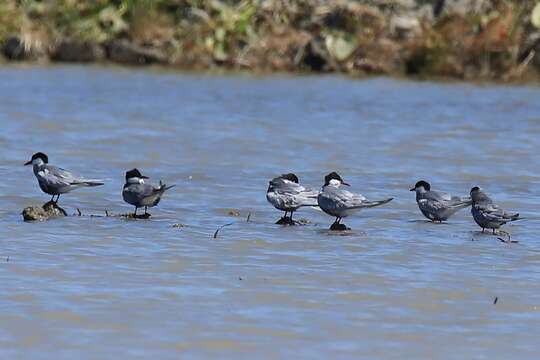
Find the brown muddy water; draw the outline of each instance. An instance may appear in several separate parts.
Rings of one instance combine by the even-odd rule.
[[[193,75],[158,70],[67,66],[63,67],[0,67],[0,144],[3,152],[0,167],[0,357],[6,359],[176,359],[180,358],[439,359],[536,359],[540,332],[540,155],[540,88],[401,81],[382,78],[355,80],[330,76],[308,77],[273,76],[269,77]],[[177,184],[145,221],[110,217],[69,217],[41,223],[23,223],[20,213],[25,206],[41,204],[50,198],[40,191],[30,168],[22,165],[36,151],[48,152],[51,163],[93,178],[107,179],[105,187],[78,190],[60,198],[61,205],[72,214],[78,206],[84,214],[125,213],[133,210],[121,198],[124,171],[136,166],[153,179]],[[282,215],[265,201],[265,193],[269,178],[293,170],[303,182],[319,189],[326,172],[338,170],[354,189],[373,199],[395,196],[386,206],[362,212],[344,221],[354,230],[343,235],[326,231],[333,219],[314,209],[302,209],[296,216],[311,221],[306,226],[284,227],[273,224]],[[473,185],[480,185],[505,207],[519,212],[528,219],[505,226],[517,244],[503,244],[496,237],[481,233],[466,209],[443,225],[426,223],[408,189],[420,178],[429,180],[435,188],[466,196]],[[234,221],[213,239],[216,227]]]

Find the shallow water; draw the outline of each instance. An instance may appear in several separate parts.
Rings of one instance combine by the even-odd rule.
[[[0,67],[0,144],[4,152],[0,168],[0,240],[0,358],[72,359],[131,358],[310,358],[447,359],[537,358],[540,318],[540,245],[538,240],[540,187],[540,88],[417,82],[383,79],[354,80],[337,77],[268,77],[192,75],[155,69],[74,67]],[[48,152],[51,162],[89,177],[107,179],[104,187],[78,190],[60,198],[60,204],[72,214],[78,206],[84,214],[125,213],[133,210],[120,199],[124,171],[135,166],[154,179],[177,184],[145,221],[113,217],[71,217],[40,223],[23,223],[20,210],[49,200],[39,189],[30,168],[21,166],[36,151]],[[394,202],[345,219],[352,231],[338,235],[327,230],[333,219],[314,209],[302,209],[296,216],[311,221],[307,226],[281,227],[273,223],[282,215],[265,201],[268,179],[283,172],[296,171],[302,182],[320,188],[324,174],[335,169],[359,192],[373,199],[395,196]],[[436,188],[465,196],[473,185],[480,185],[502,205],[528,218],[505,227],[517,244],[503,244],[495,236],[480,234],[467,209],[443,225],[427,223],[419,212],[409,188],[422,177]],[[232,222],[216,236],[212,237],[218,226]]]

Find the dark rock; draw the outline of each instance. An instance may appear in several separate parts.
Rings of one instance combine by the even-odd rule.
[[[406,74],[411,75],[416,75],[420,74],[428,67],[429,63],[429,53],[426,48],[422,47],[422,48],[415,49],[405,61],[405,66]]]
[[[320,72],[321,71],[326,70],[328,62],[329,62],[327,53],[323,50],[324,46],[315,40],[312,40],[306,45],[302,62],[306,67],[312,71]]]
[[[518,58],[518,63],[522,63],[526,62],[529,56],[532,56],[532,63],[537,70],[540,70],[540,32],[537,32],[530,34],[524,43],[523,48]]]
[[[161,51],[157,49],[144,47],[134,44],[124,39],[120,40],[115,40],[107,44],[107,55],[110,61],[126,64],[140,65],[158,63],[166,63],[167,61],[165,54]]]
[[[343,224],[335,223],[333,223],[330,228],[330,230],[335,231],[342,231],[351,230],[350,228]]]
[[[152,215],[148,213],[142,214],[138,214],[136,215],[132,213],[128,213],[130,214],[122,215],[126,217],[126,218],[135,219],[149,219],[151,216]]]
[[[436,0],[436,1],[433,7],[433,16],[435,17],[439,17],[442,13],[444,9],[445,5],[445,0]]]
[[[281,225],[287,225],[291,226],[300,225],[306,225],[311,223],[310,221],[304,218],[299,218],[301,219],[295,220],[291,219],[291,217],[281,217],[276,223],[276,224]]]
[[[404,67],[403,60],[403,53],[402,48],[399,43],[386,38],[382,38],[374,42],[369,43],[360,47],[356,58],[353,63],[354,68],[363,72],[370,74],[393,74],[401,73]]]
[[[52,59],[56,61],[71,62],[89,62],[100,61],[105,58],[105,50],[98,44],[93,42],[87,41],[64,40],[57,47],[52,55]]]
[[[285,216],[281,218],[276,222],[276,224],[281,225],[295,225],[294,219],[293,221],[291,218],[292,217],[285,217]]]
[[[37,52],[30,47],[26,46],[21,38],[17,36],[9,36],[4,42],[2,48],[2,52],[7,59],[12,60],[34,60],[38,58],[40,54],[36,53]]]
[[[24,221],[43,221],[47,220],[51,218],[68,216],[67,215],[66,211],[60,207],[54,202],[50,201],[42,206],[43,207],[32,206],[25,208],[22,212],[23,217]]]
[[[278,225],[294,225],[294,222],[290,217],[286,216],[285,216],[276,221],[277,226]]]

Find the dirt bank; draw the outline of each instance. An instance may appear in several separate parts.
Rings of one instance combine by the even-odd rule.
[[[255,71],[291,71],[338,72],[359,76],[369,74],[440,76],[472,80],[485,79],[512,81],[538,79],[540,71],[540,7],[535,1],[483,0],[377,0],[366,1],[340,0],[333,1],[313,0],[246,0],[242,1],[194,0],[103,0],[84,2],[67,0],[45,1],[27,1],[5,0],[0,4],[0,43],[4,61],[77,62],[111,62],[136,65],[161,64],[184,69],[245,69]]]

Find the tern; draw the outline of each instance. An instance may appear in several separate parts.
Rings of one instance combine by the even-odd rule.
[[[292,220],[293,213],[301,207],[308,206],[317,206],[317,198],[318,192],[305,187],[299,184],[299,179],[294,173],[286,173],[270,180],[266,195],[267,200],[277,209],[285,212],[284,216],[276,222],[279,224],[286,224],[293,225],[294,223],[293,218]],[[290,213],[290,217],[286,217],[288,213]]]
[[[104,184],[102,180],[87,179],[74,174],[64,169],[54,166],[48,164],[48,156],[41,152],[39,152],[32,155],[32,159],[27,162],[23,165],[33,165],[33,171],[38,181],[38,183],[42,191],[52,196],[51,201],[57,204],[61,194],[64,194],[80,187],[90,187],[99,186]],[[53,199],[57,196],[56,200]]]
[[[476,223],[482,228],[482,233],[486,229],[492,229],[494,234],[496,234],[496,230],[508,222],[511,222],[520,219],[518,212],[513,214],[507,212],[499,206],[493,203],[492,199],[477,186],[476,186],[471,189],[470,193],[472,200],[472,204],[471,213]]]
[[[321,209],[328,214],[337,218],[330,228],[332,230],[345,230],[349,229],[345,225],[340,223],[341,219],[350,215],[358,211],[363,208],[367,208],[379,206],[390,202],[393,198],[377,201],[370,201],[362,195],[350,192],[341,188],[342,185],[351,186],[345,182],[335,171],[325,176],[325,182],[321,192],[318,194],[318,204]]]
[[[437,221],[442,222],[446,220],[458,211],[471,205],[472,201],[471,198],[463,198],[456,196],[452,196],[447,193],[439,191],[431,190],[431,186],[428,182],[421,180],[416,183],[414,187],[410,191],[416,191],[416,201],[420,210],[424,216],[433,222]]]
[[[134,216],[137,217],[137,209],[141,207],[145,207],[145,216],[150,216],[147,212],[147,208],[156,206],[160,201],[162,196],[165,191],[170,189],[176,185],[172,185],[168,186],[160,181],[159,187],[155,187],[149,184],[146,184],[144,180],[149,178],[147,176],[143,176],[138,169],[134,168],[125,173],[125,183],[123,187],[122,195],[125,202],[134,206],[135,206]]]

